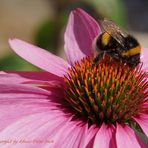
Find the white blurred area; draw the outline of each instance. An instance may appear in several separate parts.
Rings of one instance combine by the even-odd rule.
[[[148,33],[138,32],[134,32],[133,35],[135,35],[135,36],[138,40],[142,47],[148,48]]]
[[[0,0],[0,57],[4,56],[9,52],[10,52],[8,44],[8,39],[11,38],[15,37],[29,42],[33,42],[33,37],[35,34],[39,26],[44,21],[50,17],[52,17],[52,9],[49,4],[46,0]]]

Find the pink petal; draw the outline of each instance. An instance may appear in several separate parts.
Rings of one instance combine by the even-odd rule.
[[[87,137],[88,141],[87,148],[92,148],[93,144],[94,146],[94,141],[97,131],[98,133],[99,127],[95,125],[92,125],[89,129],[89,133]]]
[[[34,148],[39,147],[48,146],[48,147],[52,146],[53,143],[56,142],[55,139],[52,139],[53,135],[56,135],[59,130],[62,129],[66,122],[69,120],[64,114],[57,111],[52,111],[50,115],[50,112],[40,113],[33,114],[22,118],[16,122],[13,123],[3,130],[0,134],[0,139],[4,139],[6,140],[10,139],[14,141],[15,140],[17,141],[16,146],[19,147],[36,147]],[[0,143],[0,145],[11,147],[12,145],[12,143]],[[20,142],[24,140],[29,141],[27,144],[23,142]],[[37,141],[39,142],[34,142]]]
[[[1,71],[0,70],[0,74],[5,74],[7,72]]]
[[[147,70],[148,72],[148,48],[142,48],[141,60],[143,63],[143,69]]]
[[[38,104],[26,105],[19,103],[21,104],[16,104],[12,105],[8,104],[9,105],[0,105],[0,121],[3,121],[1,122],[0,123],[0,131],[7,127],[9,125],[15,122],[21,118],[24,118],[22,117],[27,116],[31,114],[46,112],[50,110],[50,107],[45,106],[45,104],[41,103],[40,105]]]
[[[59,85],[64,83],[63,78],[59,77],[48,72],[6,72],[8,73],[4,72],[6,73],[0,73],[0,79],[1,79],[0,83],[3,84],[11,84],[9,83],[14,84],[12,83],[16,84],[18,83],[27,84],[42,84]]]
[[[13,84],[9,85],[1,85],[0,83],[0,105],[20,105],[20,104],[25,106],[26,105],[33,105],[31,104],[38,105],[45,105],[45,107],[49,107],[53,109],[59,109],[59,104],[62,104],[63,102],[63,100],[61,96],[63,96],[63,90],[60,89],[55,87],[56,88],[49,88],[49,90],[48,91],[41,88],[36,87],[27,85]]]
[[[63,75],[66,75],[68,67],[69,67],[68,63],[59,57],[56,56],[38,47],[37,47],[25,42],[18,39],[10,39],[9,42],[10,45],[13,50],[20,56],[29,62],[44,70],[49,72],[58,76],[63,77]]]
[[[98,131],[95,137],[94,144],[94,148],[98,148],[96,147],[103,148],[116,148],[115,137],[115,128],[113,126],[109,125],[107,125],[103,123],[101,127]]]
[[[4,128],[10,124],[11,124],[20,118],[21,118],[30,114],[37,113],[45,112],[53,110],[59,109],[58,97],[56,95],[50,94],[51,93],[38,88],[37,89],[26,86],[16,85],[11,85],[12,88],[10,90],[8,87],[3,87],[0,93],[0,121],[4,121],[2,122],[0,122],[0,130],[4,129]],[[10,93],[8,92],[9,89]],[[59,102],[62,101],[61,99]],[[61,96],[60,93],[59,96]]]
[[[60,99],[57,98],[62,94],[58,94],[58,92],[55,94],[50,92],[43,89],[32,86],[27,85],[13,84],[6,85],[0,84],[0,105],[15,105],[19,104],[23,105],[30,104],[48,104],[46,103],[50,104],[50,102],[51,98],[56,101]]]
[[[0,122],[0,130],[4,129],[5,127],[14,122],[20,118],[21,118],[30,114],[41,112],[45,112],[57,109],[59,109],[59,101],[61,105],[62,100],[61,98],[62,94],[61,90],[58,90],[55,86],[54,88],[50,88],[48,91],[38,87],[27,85],[29,84],[15,84],[11,83],[13,84],[0,84],[0,121],[4,121],[2,122]]]
[[[28,79],[27,79],[15,74],[1,73],[0,74],[0,84],[14,84],[12,83],[16,84],[19,83],[17,84],[27,82]]]
[[[64,126],[62,127],[64,128],[59,129],[56,134],[57,135],[53,135],[52,140],[53,138],[55,142],[54,142],[52,146],[55,147],[70,148],[68,147],[79,148],[77,147],[81,148],[85,148],[89,141],[88,137],[89,133],[88,130],[89,132],[88,126],[87,124],[83,124],[79,121],[68,121],[70,122],[66,122]]]
[[[133,129],[132,129],[128,126],[127,125],[123,125],[117,124],[116,139],[117,147],[122,148],[145,148],[144,144],[135,133]]]
[[[65,34],[65,52],[67,56],[69,62],[72,64],[76,61],[80,60],[81,59],[87,55],[88,56],[92,56],[93,51],[92,48],[92,44],[95,37],[100,34],[100,29],[96,21],[89,15],[84,11],[83,10],[78,8],[78,9],[73,10],[70,15],[69,18]]]
[[[23,98],[23,93],[24,95],[27,94],[32,94],[37,95],[35,94],[42,95],[46,95],[46,96],[52,93],[49,93],[51,92],[45,90],[38,87],[32,86],[25,84],[27,85],[21,84],[8,84],[10,85],[4,84],[0,84],[0,95],[1,95],[0,99],[2,99],[2,95],[6,94],[8,97],[8,98],[12,98],[14,97],[15,99],[15,96],[11,96],[10,94],[17,94],[15,95],[19,94],[17,95],[21,94]]]
[[[79,127],[81,130],[80,129],[80,133],[77,134],[77,138],[75,142],[74,141],[74,146],[72,147],[77,147],[82,148],[86,147],[90,141],[91,140],[89,134],[89,129],[87,124],[81,124],[83,125],[79,124],[79,126],[77,128]]]
[[[148,115],[144,114],[141,114],[137,117],[132,118],[139,124],[143,131],[146,135],[147,137],[148,135]]]
[[[64,148],[75,147],[79,147],[79,142],[81,141],[77,138],[82,134],[81,130],[82,128],[78,126],[77,126],[76,122],[75,125],[73,122],[69,123],[71,122],[66,122],[64,126],[62,127],[64,128],[59,129],[55,136],[53,138],[55,141],[53,145],[53,147],[57,147],[57,148],[62,146]],[[77,145],[75,144],[76,142],[77,144]]]
[[[79,147],[82,148],[86,147],[91,140],[91,137],[89,133],[89,128],[88,124],[85,124],[82,129],[81,133],[83,133],[80,139],[80,142]]]

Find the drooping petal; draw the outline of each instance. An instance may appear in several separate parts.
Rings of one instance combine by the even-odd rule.
[[[81,129],[79,134],[78,135],[76,140],[74,144],[74,148],[75,147],[83,148],[86,147],[88,148],[88,145],[92,138],[92,133],[91,135],[89,129],[88,124],[84,124],[83,122],[83,124],[79,124],[79,128]]]
[[[144,114],[141,114],[137,117],[132,118],[139,124],[143,131],[146,135],[148,138],[148,115]]]
[[[26,105],[30,105],[34,104],[35,105],[39,105],[40,108],[40,105],[51,106],[49,107],[55,109],[59,108],[59,104],[63,104],[63,97],[62,99],[63,94],[63,90],[59,88],[53,87],[55,88],[41,88],[33,86],[21,84],[12,84],[8,86],[9,85],[4,85],[0,84],[0,105],[18,105],[20,104],[25,106]]]
[[[79,144],[80,142],[79,147],[82,148],[86,147],[91,140],[91,135],[89,133],[89,128],[88,124],[85,124],[85,125],[81,127],[81,131],[82,135],[80,138],[80,140]]]
[[[0,125],[0,131],[7,127],[9,125],[10,125],[15,122],[21,118],[23,118],[25,116],[29,116],[31,114],[40,113],[49,111],[50,107],[51,106],[47,107],[49,106],[44,104],[46,103],[34,104],[26,105],[19,103],[21,104],[15,104],[11,105],[11,104],[4,105],[0,105],[0,122],[1,120]]]
[[[66,124],[63,129],[59,130],[58,134],[55,136],[56,143],[54,143],[54,147],[60,147],[61,145],[66,148],[73,147],[74,144],[77,140],[77,138],[80,132],[80,128],[76,128],[78,127],[75,125],[72,126],[71,124]],[[64,132],[64,134],[61,133]]]
[[[25,78],[15,74],[9,74],[5,72],[6,73],[0,73],[0,84],[14,84],[12,83],[17,84],[27,82],[28,79]]]
[[[63,84],[63,78],[60,77],[50,73],[46,72],[6,72],[4,73],[0,73],[0,84],[22,84],[20,83],[25,84],[47,84],[54,85]]]
[[[80,147],[81,138],[83,134],[83,131],[81,131],[85,129],[82,125],[82,127],[77,124],[79,123],[75,122],[67,122],[62,129],[59,129],[59,130],[53,138],[55,141],[53,145],[53,147],[59,147],[64,148],[75,147],[73,148],[77,147]]]
[[[92,44],[95,37],[101,33],[100,29],[96,21],[89,15],[84,11],[83,10],[78,8],[78,9],[73,10],[70,15],[67,26],[64,38],[65,40],[65,52],[67,56],[68,61],[72,64],[76,61],[81,59],[87,55],[87,56],[91,56],[93,52],[92,48]]]
[[[1,105],[4,101],[4,104],[7,103],[9,104],[10,102],[12,103],[16,101],[13,100],[19,101],[17,102],[22,101],[26,99],[27,100],[28,98],[36,100],[41,100],[49,98],[47,97],[52,93],[49,91],[47,91],[38,87],[30,86],[31,85],[11,84],[7,85],[3,84],[0,84],[0,99]]]
[[[41,88],[36,87],[28,85],[17,84],[5,85],[0,84],[0,114],[0,121],[4,121],[2,122],[0,122],[0,130],[4,129],[5,127],[14,122],[25,116],[36,113],[46,112],[48,111],[49,112],[54,109],[55,110],[59,109],[59,102],[62,102],[61,95],[61,93],[56,90],[54,91],[47,90],[49,91],[47,91]]]
[[[133,129],[132,129],[128,126],[127,125],[123,125],[117,124],[116,137],[116,139],[117,147],[122,148],[146,148],[144,144],[140,139],[135,133]]]
[[[10,45],[13,50],[20,56],[29,62],[38,67],[42,69],[58,76],[63,77],[63,75],[66,75],[69,64],[61,58],[54,55],[48,52],[47,51],[35,46],[25,42],[18,39],[10,39],[9,42]]]
[[[109,125],[107,125],[103,123],[101,127],[98,131],[95,137],[93,148],[99,148],[97,147],[102,148],[116,148],[115,135],[115,128],[113,126]]]
[[[142,68],[146,70],[147,72],[148,70],[148,57],[147,59],[148,55],[148,48],[142,48],[141,59],[141,60],[143,64]]]
[[[54,110],[56,111],[39,113],[28,115],[19,119],[19,120],[11,124],[2,131],[1,131],[0,135],[0,139],[5,140],[11,140],[13,141],[9,143],[0,143],[0,147],[7,146],[7,147],[11,147],[15,139],[16,142],[15,145],[17,147],[31,147],[36,148],[45,146],[52,147],[52,145],[55,141],[56,143],[55,139],[52,139],[53,136],[57,134],[59,130],[64,128],[65,125],[69,119],[69,117],[65,116],[62,112],[58,111]]]
[[[99,129],[100,128],[95,125],[92,125],[89,129],[89,133],[87,137],[88,141],[87,148],[92,148],[93,147],[96,134],[98,131]]]

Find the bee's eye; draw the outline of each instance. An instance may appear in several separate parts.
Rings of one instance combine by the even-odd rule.
[[[126,46],[130,48],[134,47],[135,45],[135,41],[131,39],[127,39],[126,42]]]
[[[129,43],[129,47],[131,48],[135,46],[135,45],[132,41],[130,42]]]
[[[125,43],[126,47],[131,48],[136,47],[138,44],[137,40],[131,36],[129,36],[125,39]]]

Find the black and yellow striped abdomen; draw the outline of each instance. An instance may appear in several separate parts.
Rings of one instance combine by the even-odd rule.
[[[124,44],[125,48],[125,50],[123,50],[122,55],[124,57],[129,57],[134,56],[141,53],[141,47],[139,43],[138,43],[136,39],[129,35],[129,36],[126,37],[125,40]]]

